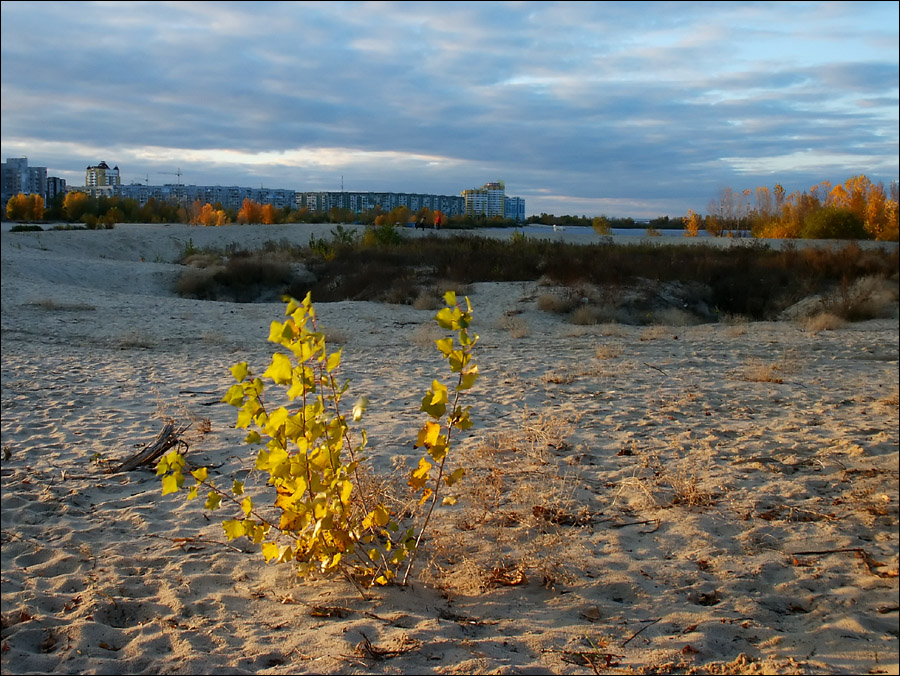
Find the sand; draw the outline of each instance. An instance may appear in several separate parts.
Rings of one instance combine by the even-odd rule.
[[[220,513],[205,515],[201,504],[162,494],[152,468],[117,474],[110,469],[154,439],[167,417],[187,424],[188,458],[227,475],[250,466],[251,452],[234,426],[235,409],[218,402],[230,382],[229,366],[244,359],[261,371],[272,351],[265,338],[284,305],[205,302],[178,298],[171,290],[184,247],[237,242],[249,248],[284,237],[305,244],[312,232],[327,236],[330,226],[200,228],[122,225],[111,231],[2,233],[2,622],[0,661],[3,673],[166,673],[227,674],[348,673],[898,673],[898,320],[896,316],[817,333],[794,321],[678,326],[575,326],[537,308],[540,297],[554,290],[534,283],[471,285],[482,377],[468,398],[475,426],[453,451],[470,470],[459,505],[442,511],[409,586],[375,589],[367,601],[344,580],[300,581],[288,565],[266,565],[249,543],[225,540]],[[382,474],[416,462],[415,434],[423,418],[417,407],[432,379],[447,373],[432,343],[434,311],[364,302],[318,303],[320,326],[342,347],[351,396],[369,397],[368,430],[373,467]]]

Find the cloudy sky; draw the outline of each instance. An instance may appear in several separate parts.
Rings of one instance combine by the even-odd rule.
[[[508,195],[525,197],[527,212],[646,217],[708,210],[709,201],[727,186],[736,190],[780,183],[790,192],[827,180],[836,184],[861,173],[886,184],[898,178],[898,2],[3,2],[0,47],[2,78],[2,158],[23,156],[73,185],[83,185],[85,166],[103,161],[120,167],[123,182],[177,182],[228,185],[315,190],[364,190],[453,194],[496,179],[505,181]]]

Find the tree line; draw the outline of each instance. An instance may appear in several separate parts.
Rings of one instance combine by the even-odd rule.
[[[825,180],[806,191],[798,190],[788,194],[780,183],[770,189],[766,186],[738,191],[726,188],[710,201],[707,215],[703,216],[690,210],[683,220],[686,235],[695,235],[702,229],[715,236],[720,236],[730,231],[747,231],[754,237],[782,239],[802,238],[821,239],[870,239],[884,241],[898,241],[898,183],[892,181],[886,190],[882,183],[875,184],[864,175],[858,175],[834,186]]]
[[[727,187],[710,201],[706,216],[691,210],[682,218],[659,217],[641,225],[630,218],[596,217],[543,214],[527,217],[525,224],[535,224],[591,227],[600,234],[610,234],[613,228],[645,228],[649,234],[668,228],[683,228],[686,236],[696,236],[702,229],[714,237],[739,232],[762,238],[872,239],[898,242],[898,183],[893,181],[887,189],[860,174],[834,186],[825,180],[806,191],[787,193],[781,184],[737,191]],[[373,226],[415,224],[433,228],[438,220],[441,226],[454,228],[513,227],[519,223],[507,218],[459,215],[448,217],[424,207],[414,212],[402,205],[385,213],[379,206],[358,215],[349,209],[334,207],[324,214],[304,208],[278,207],[245,199],[239,210],[225,208],[219,203],[213,204],[196,201],[188,205],[152,198],[142,205],[132,198],[94,196],[74,191],[55,197],[46,205],[42,196],[21,194],[11,197],[6,204],[6,219],[21,221],[62,221],[79,224],[89,229],[114,227],[116,223],[182,223],[206,226],[219,226],[231,223],[354,223]]]
[[[380,206],[359,214],[349,209],[333,207],[326,213],[312,211],[306,207],[298,209],[288,206],[281,208],[245,198],[240,209],[226,208],[220,203],[203,203],[198,200],[188,205],[151,198],[142,205],[135,199],[116,196],[95,197],[83,192],[74,191],[58,196],[45,205],[43,198],[38,195],[17,194],[9,199],[6,206],[6,219],[18,221],[61,221],[92,229],[112,228],[118,223],[181,223],[206,226],[220,226],[232,223],[250,224],[321,223],[353,223],[376,226],[417,224],[426,227],[474,228],[481,227],[511,227],[517,224],[511,219],[458,215],[448,217],[440,211],[424,207],[414,211],[402,205],[385,212]]]

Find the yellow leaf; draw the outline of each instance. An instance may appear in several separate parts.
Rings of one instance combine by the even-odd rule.
[[[263,544],[261,549],[262,553],[265,558],[267,563],[273,560],[273,559],[277,560],[280,555],[280,549],[278,545],[274,543],[267,542]]]
[[[213,491],[209,491],[206,502],[204,506],[205,509],[214,510],[218,509],[220,505],[222,497],[218,494]]]
[[[177,492],[182,484],[184,479],[183,475],[179,473],[175,474],[169,474],[162,478],[162,494],[165,495]]]
[[[445,357],[451,353],[453,348],[453,339],[450,337],[442,339],[435,340],[437,346],[439,350]]]
[[[416,447],[424,446],[429,448],[436,443],[440,435],[441,429],[441,425],[434,422],[428,421],[418,434]]]
[[[227,520],[222,523],[225,534],[228,540],[232,540],[245,535],[246,529],[242,521],[234,520]]]
[[[233,480],[232,493],[235,495],[239,495],[243,494],[243,482],[236,480]]]
[[[249,373],[249,370],[247,362],[240,362],[242,363],[235,364],[230,370],[232,374],[236,381],[240,383],[246,378]]]
[[[341,502],[345,505],[350,505],[350,497],[352,492],[353,486],[352,482],[345,480],[340,483],[340,496]]]
[[[224,402],[237,407],[242,406],[244,402],[244,388],[239,384],[234,384],[228,390],[222,400]]]
[[[368,406],[369,401],[366,397],[362,396],[357,401],[353,409],[352,413],[352,417],[355,422],[358,422],[362,417]]]
[[[242,500],[241,505],[242,510],[245,515],[249,517],[251,513],[253,508],[253,504],[251,499],[248,497]]]
[[[278,384],[287,384],[291,383],[293,376],[290,358],[280,353],[275,353],[269,366],[262,375],[271,379]]]
[[[341,350],[338,350],[330,355],[327,360],[326,366],[326,370],[329,374],[334,370],[340,365],[341,361]]]
[[[202,483],[206,481],[208,474],[208,469],[204,467],[193,471],[191,473],[198,483]]]
[[[424,487],[426,482],[427,482],[432,464],[423,458],[419,462],[418,468],[412,472],[411,476],[407,483],[415,490],[418,490]]]
[[[380,528],[386,526],[390,521],[390,515],[387,509],[383,505],[379,505],[375,509],[367,515],[363,522],[364,528],[371,528],[375,526]]]
[[[444,480],[448,486],[452,486],[462,478],[465,474],[465,468],[458,468],[453,472],[449,475],[444,478]]]
[[[457,302],[456,295],[454,291],[447,291],[444,295],[444,299],[445,303],[449,306],[455,306]]]

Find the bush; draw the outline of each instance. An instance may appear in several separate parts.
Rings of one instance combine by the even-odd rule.
[[[868,239],[869,237],[862,220],[849,209],[831,207],[827,207],[810,214],[805,220],[800,232],[801,237],[807,239]]]
[[[162,457],[156,472],[162,477],[163,495],[186,490],[188,501],[197,498],[202,487],[206,492],[205,509],[216,510],[225,502],[239,508],[244,517],[222,521],[227,539],[246,537],[260,547],[266,562],[294,562],[301,577],[340,573],[362,588],[397,580],[405,585],[439,499],[442,504],[454,504],[458,496],[442,494],[464,477],[464,467],[449,471],[447,466],[455,433],[470,428],[469,409],[459,406],[461,394],[475,384],[479,369],[470,359],[478,336],[468,332],[473,313],[466,298],[466,310],[458,306],[454,292],[446,292],[446,307],[435,315],[438,325],[452,336],[434,341],[457,379],[452,389],[434,379],[419,408],[430,417],[419,431],[415,445],[426,450],[407,482],[420,508],[412,524],[406,524],[382,502],[365,479],[366,430],[354,435],[341,403],[350,384],[337,382],[342,351],[328,353],[325,335],[317,330],[315,310],[308,294],[303,302],[288,300],[285,322],[272,321],[268,340],[284,347],[289,354],[276,351],[266,371],[256,378],[245,361],[231,368],[235,381],[222,400],[238,408],[236,428],[249,429],[245,442],[256,448],[254,468],[265,478],[270,508],[246,493],[245,482],[233,478],[224,489],[214,482],[207,467],[187,471],[187,460],[175,450]],[[283,389],[288,404],[275,408],[265,382]],[[352,421],[359,422],[368,403],[361,398],[353,408]],[[187,472],[194,482],[184,487]]]

